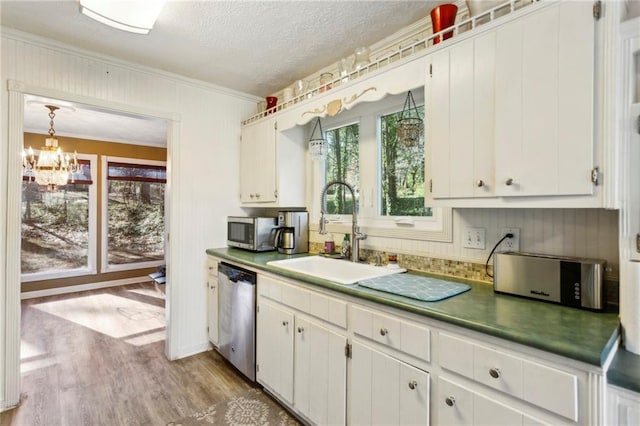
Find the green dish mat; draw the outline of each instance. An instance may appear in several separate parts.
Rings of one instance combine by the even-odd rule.
[[[360,281],[357,285],[368,288],[415,299],[422,301],[431,302],[442,300],[470,290],[470,286],[465,284],[440,279],[409,274],[396,274]]]

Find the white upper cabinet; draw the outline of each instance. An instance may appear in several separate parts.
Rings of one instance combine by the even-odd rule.
[[[593,174],[611,188],[615,187],[615,171],[610,171],[609,180],[602,179],[596,171],[605,169],[603,141],[598,141],[595,101],[597,95],[596,28],[598,21],[593,17],[592,3],[567,1],[533,6],[530,12],[428,55],[430,71],[425,84],[426,113],[426,147],[427,205],[462,207],[602,207],[605,203],[603,190],[592,179]]]
[[[495,65],[495,32],[490,32],[479,37],[466,40],[447,49],[436,53],[431,57],[430,75],[425,86],[427,117],[427,157],[432,156],[431,169],[427,168],[428,179],[432,179],[432,198],[485,197],[494,195],[494,95]]]
[[[269,117],[263,120],[243,126],[241,132],[240,157],[240,200],[243,206],[276,207],[297,207],[304,206],[304,190],[305,176],[304,171],[306,150],[302,128],[294,128],[284,132],[278,132],[278,124],[274,118]]]
[[[496,195],[505,196],[589,195],[593,193],[594,186],[591,180],[591,172],[594,167],[594,82],[595,21],[592,12],[592,4],[588,2],[563,2],[501,26],[496,30],[495,127]]]

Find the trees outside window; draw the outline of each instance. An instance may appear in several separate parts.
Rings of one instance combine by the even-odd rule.
[[[95,156],[80,156],[81,171],[74,174],[67,184],[59,186],[54,190],[39,185],[27,176],[23,177],[21,211],[22,218],[21,227],[21,273],[23,282],[86,274],[95,271],[95,212],[96,207],[95,186],[91,180],[92,164],[95,160]]]
[[[164,263],[164,219],[166,168],[164,163],[139,160],[119,159],[115,160],[107,159],[106,190],[107,235],[106,260],[107,269],[130,269],[134,267],[145,267]]]
[[[401,116],[401,112],[380,116],[380,149],[381,171],[380,194],[381,198],[380,211],[381,216],[431,216],[432,210],[424,207],[424,192],[425,188],[424,173],[425,162],[424,139],[421,138],[419,142],[413,146],[406,146],[398,141],[396,133],[397,123]],[[419,116],[424,120],[424,105],[417,108]]]
[[[325,162],[325,182],[337,180],[350,184],[357,193],[359,189],[359,123],[352,124],[332,129],[326,132],[326,136],[328,143],[328,153]],[[332,214],[351,214],[353,201],[349,193],[343,185],[334,185],[327,189],[326,205],[327,213]]]

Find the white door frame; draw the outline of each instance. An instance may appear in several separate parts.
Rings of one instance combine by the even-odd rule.
[[[22,167],[19,161],[24,139],[24,95],[32,95],[80,103],[103,109],[148,116],[168,120],[167,149],[167,188],[165,200],[165,237],[169,234],[171,226],[170,214],[171,184],[172,176],[177,176],[177,163],[171,167],[172,147],[178,143],[180,122],[178,113],[154,110],[90,97],[80,96],[65,92],[27,85],[20,81],[8,80],[8,120],[6,230],[6,260],[4,298],[4,363],[1,367],[4,371],[4,397],[0,411],[16,406],[20,401],[20,381],[21,305],[20,295],[21,291],[20,274],[21,222],[21,187]],[[176,349],[172,345],[172,341],[178,341],[171,338],[175,331],[172,326],[170,314],[172,301],[176,300],[174,287],[168,286],[166,293],[166,306],[165,313],[166,328],[165,355],[170,359],[175,358]],[[165,238],[165,257],[167,265],[171,265],[171,242]],[[169,282],[171,282],[171,268],[168,268]]]

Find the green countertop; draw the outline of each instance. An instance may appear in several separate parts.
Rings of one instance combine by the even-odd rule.
[[[616,354],[607,373],[607,383],[635,392],[640,393],[640,355],[629,352],[623,349],[619,349]]]
[[[285,259],[293,257],[273,252],[257,253],[231,248],[206,249],[207,254],[294,279],[353,296],[372,301],[525,345],[601,367],[617,342],[619,319],[617,313],[611,312],[599,313],[506,295],[494,294],[492,285],[447,277],[452,281],[464,282],[471,285],[471,290],[451,298],[436,302],[423,302],[357,286],[347,286],[270,266],[266,262]]]

